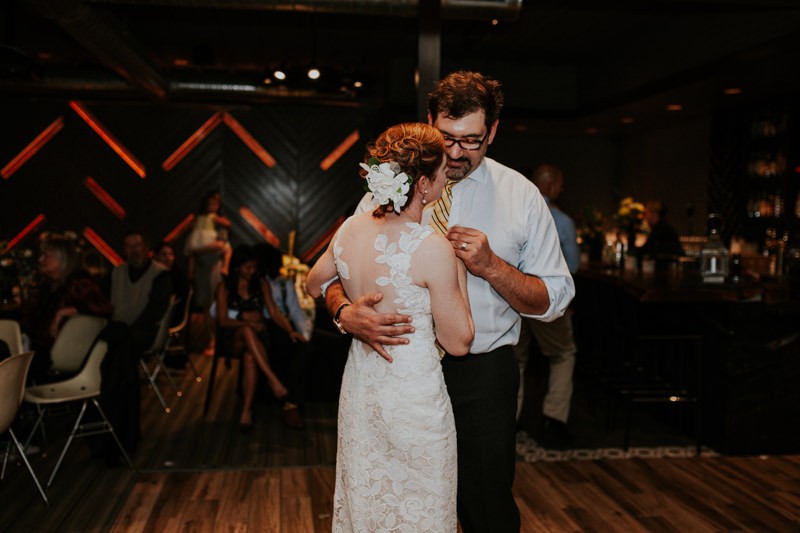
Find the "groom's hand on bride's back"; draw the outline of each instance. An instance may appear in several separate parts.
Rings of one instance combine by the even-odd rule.
[[[375,306],[384,296],[380,293],[372,293],[363,296],[352,302],[352,304],[344,308],[340,314],[340,322],[346,331],[368,345],[387,361],[392,362],[392,358],[383,346],[392,345],[407,344],[409,339],[399,336],[415,332],[410,316],[393,313],[380,313],[375,310]]]

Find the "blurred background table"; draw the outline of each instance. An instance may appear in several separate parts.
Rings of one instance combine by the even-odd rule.
[[[702,339],[701,363],[698,369],[702,374],[702,416],[701,441],[721,453],[737,454],[800,453],[800,438],[796,430],[800,421],[800,326],[800,300],[797,293],[797,285],[789,280],[753,280],[715,285],[703,284],[697,272],[673,270],[665,273],[643,273],[635,269],[622,270],[589,265],[574,275],[577,291],[573,305],[579,367],[586,373],[595,372],[598,378],[609,370],[630,338],[644,332],[698,334]]]

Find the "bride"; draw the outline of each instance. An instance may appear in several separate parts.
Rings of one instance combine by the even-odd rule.
[[[451,355],[467,354],[474,334],[466,287],[466,273],[463,263],[457,259],[449,242],[429,227],[420,225],[424,208],[438,199],[446,182],[443,137],[438,130],[421,122],[390,126],[369,148],[362,173],[378,207],[374,211],[348,217],[308,275],[307,286],[312,296],[319,297],[322,284],[338,275],[350,300],[378,291],[383,297],[376,306],[377,311],[412,315],[415,331],[408,336],[408,344],[387,347],[392,360],[386,360],[360,341],[353,339],[344,373],[339,401],[337,457],[333,523],[333,531],[456,531],[456,436],[452,409],[441,371],[438,343]]]

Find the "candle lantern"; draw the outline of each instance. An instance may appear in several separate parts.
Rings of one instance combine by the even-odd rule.
[[[708,217],[708,239],[701,251],[701,272],[703,283],[719,284],[724,283],[728,275],[729,269],[729,252],[721,238],[720,233],[722,222],[720,216],[712,213]]]

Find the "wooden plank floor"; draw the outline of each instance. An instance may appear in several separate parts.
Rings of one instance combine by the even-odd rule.
[[[793,456],[762,459],[756,457],[626,460],[519,463],[514,493],[521,512],[523,532],[623,531],[628,532],[799,531],[800,527],[800,457]],[[215,531],[330,532],[334,471],[333,467],[314,467],[194,473],[152,473],[141,475],[111,529],[116,532],[176,531]]]
[[[149,388],[142,386],[142,443],[134,458],[137,474],[124,467],[108,468],[102,460],[92,458],[84,443],[74,443],[49,493],[51,507],[43,505],[23,465],[12,462],[0,487],[0,531],[18,532],[193,531],[221,531],[316,532],[329,531],[334,472],[336,406],[329,396],[319,396],[308,407],[306,430],[289,430],[280,423],[278,407],[267,398],[256,403],[256,430],[249,436],[237,432],[236,362],[231,370],[221,369],[209,416],[201,415],[206,383],[194,383],[190,371],[179,374],[186,395],[176,403],[171,414],[163,414]],[[800,531],[800,456],[776,457],[715,457],[518,463],[515,490],[525,532],[554,531]],[[48,420],[49,445],[30,457],[40,478],[46,478],[54,464],[70,421]],[[210,358],[194,356],[202,376],[208,376]]]

